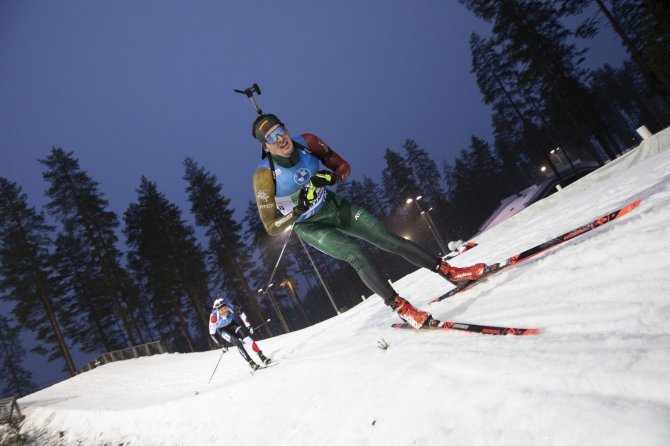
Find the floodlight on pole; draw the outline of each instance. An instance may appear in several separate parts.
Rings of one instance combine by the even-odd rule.
[[[260,288],[258,291],[259,294],[266,294],[280,321],[286,333],[291,332],[290,328],[286,319],[278,303],[275,299],[271,293],[270,288],[275,284],[271,282],[264,288]]]
[[[440,236],[435,229],[434,224],[430,215],[429,212],[432,208],[431,206],[428,211],[424,211],[419,203],[422,198],[422,195],[419,195],[415,198],[409,198],[405,201],[408,203],[414,202],[420,214],[424,216],[429,229],[433,235],[439,246],[443,255],[447,253],[444,242]]]

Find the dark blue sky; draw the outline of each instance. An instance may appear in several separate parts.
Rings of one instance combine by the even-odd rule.
[[[470,67],[469,37],[473,31],[485,36],[490,28],[454,0],[284,1],[201,0],[195,1],[156,0],[62,1],[2,0],[0,10],[0,175],[18,183],[38,209],[46,202],[40,159],[48,155],[53,145],[75,153],[82,168],[98,182],[112,209],[121,216],[130,202],[134,202],[141,174],[154,181],[170,200],[180,205],[189,220],[182,163],[187,155],[217,175],[240,218],[252,194],[251,175],[259,160],[259,145],[251,139],[250,126],[256,114],[246,97],[232,92],[258,82],[263,93],[258,100],[264,111],[278,114],[293,133],[315,132],[353,165],[352,179],[380,178],[385,148],[400,150],[406,138],[413,138],[439,162],[450,160],[468,144],[472,134],[491,140],[490,109],[483,104]],[[598,49],[589,53],[589,65],[597,67],[606,61],[618,65],[624,51],[609,31],[592,44]]]

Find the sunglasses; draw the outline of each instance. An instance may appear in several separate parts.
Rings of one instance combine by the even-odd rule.
[[[267,144],[273,144],[278,142],[278,137],[287,135],[287,131],[283,126],[279,126],[274,130],[264,137]]]

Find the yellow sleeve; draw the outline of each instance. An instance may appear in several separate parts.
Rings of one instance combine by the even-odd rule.
[[[298,217],[292,214],[281,216],[276,207],[275,196],[275,187],[272,174],[269,168],[258,168],[254,174],[253,181],[254,192],[259,215],[265,229],[270,236],[275,236],[280,234],[297,220]]]

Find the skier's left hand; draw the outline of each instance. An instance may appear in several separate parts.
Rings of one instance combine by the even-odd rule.
[[[254,334],[254,330],[252,326],[248,325],[250,326],[247,326],[248,330],[251,336],[252,335]]]
[[[333,185],[336,180],[335,175],[333,172],[326,170],[320,170],[315,173],[310,179],[310,184],[317,188],[321,188]]]

